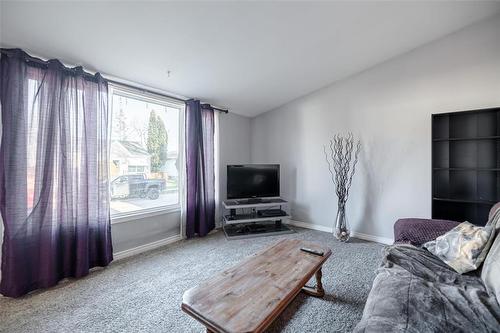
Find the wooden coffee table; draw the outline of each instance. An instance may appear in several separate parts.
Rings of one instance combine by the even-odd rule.
[[[285,239],[262,251],[244,260],[239,264],[216,275],[198,286],[188,290],[184,294],[181,309],[202,323],[207,327],[207,332],[263,332],[295,297],[301,290],[310,295],[318,297],[325,296],[321,281],[321,267],[331,254],[331,249],[317,244],[293,239]],[[300,251],[301,246],[325,252],[323,256],[318,256]],[[315,273],[316,279],[316,287],[304,286]]]

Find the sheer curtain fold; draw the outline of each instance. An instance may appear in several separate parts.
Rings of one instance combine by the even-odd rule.
[[[190,100],[186,102],[186,154],[187,196],[186,219],[186,236],[190,238],[196,235],[200,236],[204,236],[215,228],[215,177],[214,154],[214,110],[210,105],[202,104],[196,100]]]
[[[0,283],[0,293],[6,296],[17,297],[35,289],[54,285],[61,279],[68,277],[80,277],[86,275],[91,267],[107,265],[112,259],[108,177],[109,121],[107,82],[98,74],[92,75],[84,72],[81,67],[67,68],[56,60],[44,61],[31,57],[20,50],[3,50],[0,60],[0,98],[2,114],[2,142],[0,150],[0,209],[4,225],[4,238],[2,250],[2,279]]]

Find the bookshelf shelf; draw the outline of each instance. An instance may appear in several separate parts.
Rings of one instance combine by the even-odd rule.
[[[496,203],[496,201],[482,200],[472,200],[460,199],[442,198],[438,198],[436,197],[432,200],[439,201],[451,202],[462,203],[481,204],[492,205]]]
[[[500,171],[500,168],[444,168],[440,167],[442,168],[433,168],[434,171],[474,171],[478,172],[487,171],[494,171],[492,172]]]
[[[434,139],[432,140],[436,142],[439,141],[455,141],[474,140],[495,140],[500,139],[500,136],[488,136],[486,137],[467,137],[459,138],[461,137],[453,138],[442,138]]]

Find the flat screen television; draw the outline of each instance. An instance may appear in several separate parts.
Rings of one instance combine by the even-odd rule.
[[[274,197],[280,197],[280,166],[277,164],[249,164],[245,165],[227,165],[227,199],[257,198]]]

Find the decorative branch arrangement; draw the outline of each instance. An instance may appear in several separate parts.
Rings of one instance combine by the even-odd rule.
[[[356,144],[356,149],[354,152],[354,138],[352,133],[350,133],[345,137],[339,134],[334,135],[333,139],[330,140],[329,145],[329,152],[327,152],[327,147],[324,145],[324,151],[329,170],[339,201],[344,203],[347,201],[355,170],[361,146],[359,139]]]
[[[324,150],[325,156],[338,199],[338,208],[335,231],[335,236],[342,241],[348,241],[350,232],[347,227],[347,220],[345,216],[345,205],[348,199],[353,177],[355,172],[361,146],[360,139],[356,143],[352,133],[348,133],[347,137],[337,133],[329,142],[329,147],[324,146]]]

